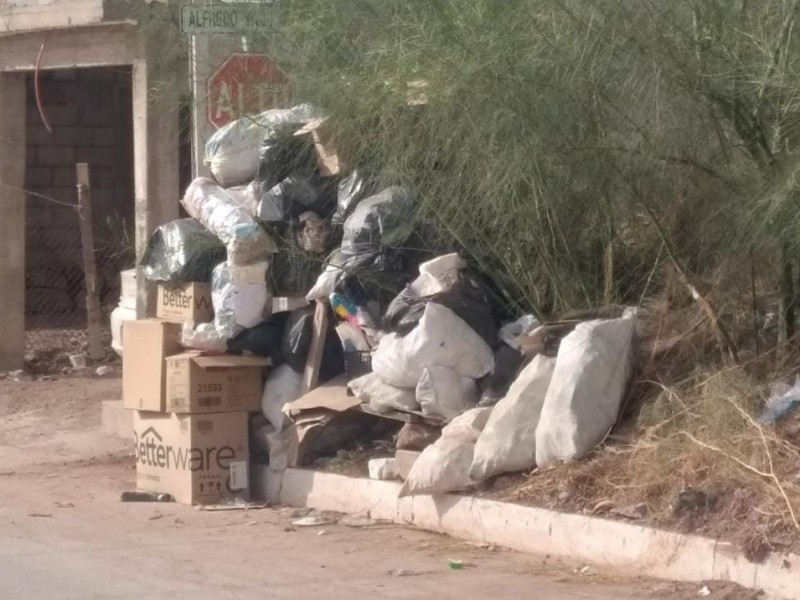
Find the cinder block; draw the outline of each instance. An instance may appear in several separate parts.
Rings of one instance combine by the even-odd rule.
[[[29,125],[26,130],[26,144],[29,146],[48,146],[52,144],[53,140],[52,134],[48,132],[44,125],[40,123],[34,123]]]
[[[48,187],[52,185],[52,169],[48,167],[27,166],[25,174],[26,187],[30,189],[37,188]]]
[[[78,147],[76,154],[76,162],[84,162],[89,164],[90,168],[95,167],[111,167],[114,163],[114,154],[105,148],[85,147]]]
[[[115,130],[110,127],[100,127],[92,130],[93,141],[93,145],[101,147],[113,147],[115,143]]]
[[[70,147],[39,147],[37,150],[37,164],[43,166],[67,166],[74,165],[76,161],[76,153],[74,148]]]
[[[397,450],[395,454],[394,470],[396,475],[401,479],[405,481],[413,465],[421,454],[422,452],[406,450]]]
[[[76,186],[77,182],[76,175],[76,171],[74,167],[54,167],[52,170],[53,173],[52,178],[52,183],[53,187],[65,188]]]
[[[46,108],[45,112],[50,122],[54,129],[58,126],[75,125],[79,123],[78,119],[79,113],[78,107],[76,103],[63,106],[51,106]]]
[[[92,134],[92,130],[78,126],[71,126],[66,125],[62,126],[54,127],[53,140],[54,145],[59,146],[67,146],[72,147],[91,143]]]

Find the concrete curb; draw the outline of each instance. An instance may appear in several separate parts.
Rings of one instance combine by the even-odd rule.
[[[498,545],[519,551],[561,557],[660,579],[694,582],[713,580],[731,581],[752,589],[761,589],[773,600],[789,600],[800,598],[800,555],[771,556],[762,564],[751,563],[731,544],[697,536],[674,533],[622,522],[451,494],[397,498],[401,485],[397,482],[369,480],[299,469],[288,469],[282,473],[271,471],[267,466],[256,466],[252,472],[251,488],[253,493],[277,503],[367,516],[447,534],[455,537]]]

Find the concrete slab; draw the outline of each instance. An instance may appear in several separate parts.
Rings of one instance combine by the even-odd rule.
[[[701,537],[660,530],[634,524],[505,503],[453,494],[398,498],[401,483],[354,478],[302,469],[288,469],[281,473],[272,471],[266,466],[255,466],[251,494],[277,503],[354,514],[410,525],[466,539],[504,546],[515,550],[576,560],[626,573],[671,580],[697,582],[716,579],[731,581],[750,588],[763,590],[769,598],[780,600],[800,597],[800,555],[773,556],[761,564],[751,563],[732,545]]]

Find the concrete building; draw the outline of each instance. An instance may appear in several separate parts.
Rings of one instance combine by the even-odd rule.
[[[149,233],[158,225],[177,217],[180,188],[178,95],[166,94],[155,103],[147,93],[161,84],[174,89],[177,83],[189,81],[185,63],[164,65],[157,36],[142,33],[133,19],[133,9],[144,4],[122,0],[0,0],[0,305],[4,319],[0,341],[0,372],[23,367],[26,319],[26,281],[28,314],[40,303],[49,308],[74,301],[50,291],[58,277],[66,277],[75,264],[80,270],[80,244],[76,214],[69,206],[75,199],[75,162],[88,162],[91,170],[94,223],[131,223],[137,259],[142,255]],[[137,310],[141,316],[148,312],[150,297],[141,277]],[[48,132],[36,101],[36,78],[38,82],[40,104],[52,130]],[[166,10],[162,5],[148,5],[148,10]]]

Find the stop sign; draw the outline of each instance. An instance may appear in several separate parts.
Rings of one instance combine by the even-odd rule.
[[[244,115],[257,113],[277,105],[284,90],[286,78],[283,72],[266,56],[251,54],[235,53],[226,58],[217,70],[207,79],[208,118],[210,123],[218,128]]]

